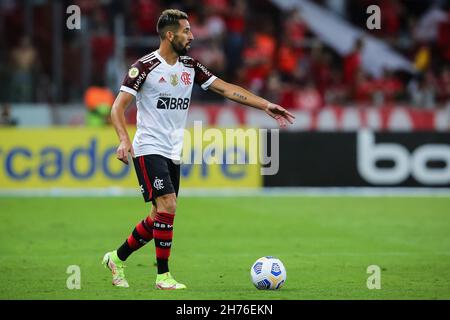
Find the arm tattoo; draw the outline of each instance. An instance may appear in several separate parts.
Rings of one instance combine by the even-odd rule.
[[[242,100],[247,100],[247,97],[243,95],[236,92],[234,92],[233,95]]]

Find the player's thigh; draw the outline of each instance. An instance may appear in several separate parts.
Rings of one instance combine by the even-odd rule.
[[[133,160],[140,185],[141,191],[146,202],[152,201],[154,205],[157,205],[156,200],[158,197],[173,193],[176,193],[175,188],[172,183],[167,158],[159,155],[145,155],[134,158]]]
[[[176,161],[167,158],[167,165],[169,172],[171,182],[174,189],[175,193],[168,194],[160,196],[161,197],[156,198],[157,205],[158,207],[158,211],[162,211],[171,213],[175,213],[176,209],[176,203],[179,189],[180,179],[180,166],[179,162],[174,162]]]
[[[172,184],[173,184],[176,196],[177,198],[178,196],[179,189],[180,183],[180,166],[179,162],[180,161],[176,162],[172,160],[168,160],[170,161],[168,164],[169,171],[171,178]]]

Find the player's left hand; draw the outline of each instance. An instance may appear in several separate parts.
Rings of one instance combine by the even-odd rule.
[[[293,119],[295,119],[295,116],[288,111],[282,107],[276,104],[270,103],[269,103],[264,111],[270,116],[276,120],[281,128],[283,128],[287,127],[287,123],[293,124]]]

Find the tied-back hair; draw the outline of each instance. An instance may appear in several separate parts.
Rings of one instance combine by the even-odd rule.
[[[168,9],[163,11],[158,20],[157,27],[157,31],[161,39],[163,39],[168,29],[177,30],[179,26],[179,20],[186,19],[188,19],[188,15],[184,12],[176,9]]]

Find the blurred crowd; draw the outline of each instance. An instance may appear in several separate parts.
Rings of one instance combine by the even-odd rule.
[[[79,6],[83,17],[82,31],[75,31],[65,28],[65,18],[61,19],[59,27],[54,21],[53,1],[30,0],[31,5],[27,11],[22,1],[2,0],[0,11],[0,98],[2,102],[45,102],[56,103],[87,102],[87,91],[93,88],[105,88],[113,94],[117,93],[121,79],[115,55],[116,42],[115,31],[115,16],[124,15],[126,37],[148,37],[150,45],[128,45],[122,63],[125,67],[141,56],[157,48],[154,44],[158,39],[155,26],[160,12],[168,7],[180,9],[188,13],[195,40],[189,54],[199,60],[214,73],[225,80],[241,85],[288,108],[313,110],[328,105],[385,105],[400,103],[421,108],[437,108],[450,101],[450,1],[392,0],[322,0],[311,1],[342,17],[357,27],[365,29],[367,17],[366,8],[375,3],[381,8],[381,30],[364,30],[387,43],[413,63],[416,69],[415,73],[385,71],[381,78],[373,78],[361,68],[361,51],[364,47],[364,37],[355,41],[353,51],[341,56],[325,45],[309,29],[300,11],[283,12],[269,0],[185,0],[181,1],[147,0],[83,0],[63,1],[61,14],[66,17],[65,8],[73,3]],[[55,83],[54,31],[58,27],[62,28],[62,69],[60,83]],[[193,94],[193,100],[220,101],[221,97],[198,89]],[[83,64],[89,61],[89,78],[83,83]],[[89,44],[87,48],[82,43],[86,36]]]

